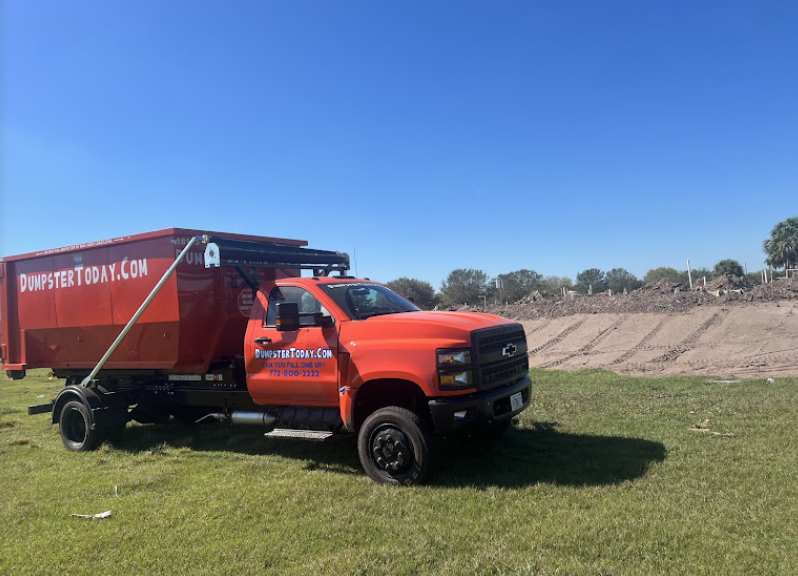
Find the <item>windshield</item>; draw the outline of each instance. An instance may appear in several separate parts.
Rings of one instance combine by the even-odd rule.
[[[359,320],[378,315],[416,311],[420,310],[413,304],[383,285],[368,283],[339,283],[337,284],[324,284],[320,286],[351,319]]]

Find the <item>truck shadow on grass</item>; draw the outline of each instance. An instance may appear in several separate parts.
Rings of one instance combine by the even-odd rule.
[[[323,441],[279,437],[275,438],[265,437],[263,429],[252,427],[236,427],[223,423],[210,422],[194,426],[186,426],[173,422],[167,424],[128,426],[123,439],[115,448],[132,453],[172,451],[187,448],[194,452],[227,452],[257,456],[275,456],[305,461],[304,470],[324,470],[335,473],[355,475],[364,475],[357,456],[356,437],[350,434],[335,435]]]
[[[439,466],[427,485],[443,487],[524,487],[540,483],[571,486],[611,485],[641,478],[653,466],[665,460],[667,452],[663,443],[637,438],[571,434],[558,432],[556,423],[535,422],[532,428],[514,429],[497,441],[465,437],[443,439],[440,444]],[[119,449],[131,452],[140,452],[187,448],[200,452],[231,452],[252,455],[275,456],[305,461],[304,469],[351,475],[364,475],[357,456],[356,435],[344,434],[333,436],[321,442],[287,438],[264,438],[263,433],[252,429],[232,428],[223,424],[189,427],[166,425],[129,427]]]
[[[664,461],[668,452],[662,443],[643,439],[562,433],[556,430],[557,424],[536,422],[532,428],[513,429],[503,439],[491,441],[480,439],[448,439],[442,443],[440,467],[430,484],[439,486],[522,487],[540,483],[573,486],[591,486],[616,484],[642,477],[652,466]]]

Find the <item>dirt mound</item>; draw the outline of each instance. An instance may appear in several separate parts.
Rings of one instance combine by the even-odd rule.
[[[780,279],[768,284],[754,287],[743,278],[730,275],[717,278],[706,286],[697,286],[692,289],[681,283],[673,282],[666,278],[646,285],[628,294],[618,293],[613,294],[603,293],[590,296],[572,293],[566,296],[545,294],[536,291],[517,303],[507,305],[482,307],[464,307],[459,310],[484,311],[517,320],[533,320],[539,318],[555,318],[578,314],[616,313],[684,313],[698,307],[725,307],[755,302],[774,302],[798,299],[798,278]]]
[[[603,293],[590,296],[578,294],[560,297],[537,295],[533,298],[527,298],[515,304],[489,307],[488,312],[515,319],[555,318],[576,314],[666,312],[682,312],[697,306],[714,304],[718,297],[699,291],[682,290],[682,285],[661,281],[657,286],[650,285],[627,294],[611,294]]]
[[[707,291],[721,291],[725,292],[732,291],[750,291],[754,286],[745,278],[729,274],[721,276],[713,280],[705,287]],[[704,287],[700,287],[697,289],[701,289]]]
[[[753,287],[742,278],[726,276],[692,289],[666,279],[645,286],[628,294],[612,294],[553,296],[537,292],[515,304],[470,310],[485,311],[519,321],[524,325],[527,335],[531,366],[572,370],[600,368],[636,375],[693,374],[720,375],[738,378],[754,378],[798,375],[798,278],[780,279],[768,284]]]
[[[644,292],[648,292],[659,291],[663,293],[667,292],[671,292],[671,293],[684,290],[686,287],[683,283],[673,282],[667,277],[658,281],[649,283],[640,288],[639,291]]]
[[[757,286],[746,294],[745,300],[749,302],[760,302],[764,301],[771,302],[775,302],[781,300],[791,300],[798,299],[798,278],[792,277],[788,279],[780,279],[770,283]]]
[[[798,302],[778,302],[748,303],[726,307],[709,306],[695,309],[685,314],[639,313],[577,314],[556,318],[543,318],[522,321],[527,335],[530,366],[568,370],[603,369],[634,375],[668,375],[677,374],[721,376],[735,378],[761,378],[787,376],[798,376]]]

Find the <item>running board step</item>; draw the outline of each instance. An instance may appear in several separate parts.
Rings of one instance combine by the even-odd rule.
[[[333,433],[325,431],[304,430],[284,429],[277,429],[265,434],[266,437],[273,438],[288,438],[301,439],[311,441],[320,442],[325,440],[333,435]]]

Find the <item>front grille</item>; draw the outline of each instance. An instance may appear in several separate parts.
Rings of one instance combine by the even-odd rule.
[[[526,339],[523,328],[517,323],[493,328],[478,330],[473,333],[473,351],[476,367],[475,374],[477,388],[481,390],[488,390],[512,383],[528,373],[529,369]]]
[[[508,361],[483,367],[480,367],[481,380],[484,388],[489,389],[494,387],[498,384],[516,380],[518,376],[529,372],[529,365],[528,358],[525,353],[524,356],[515,360]]]
[[[522,327],[517,324],[502,326],[474,332],[477,339],[477,350],[479,355],[487,354],[502,350],[505,345],[510,342],[516,343],[521,342],[526,343],[525,333]]]

